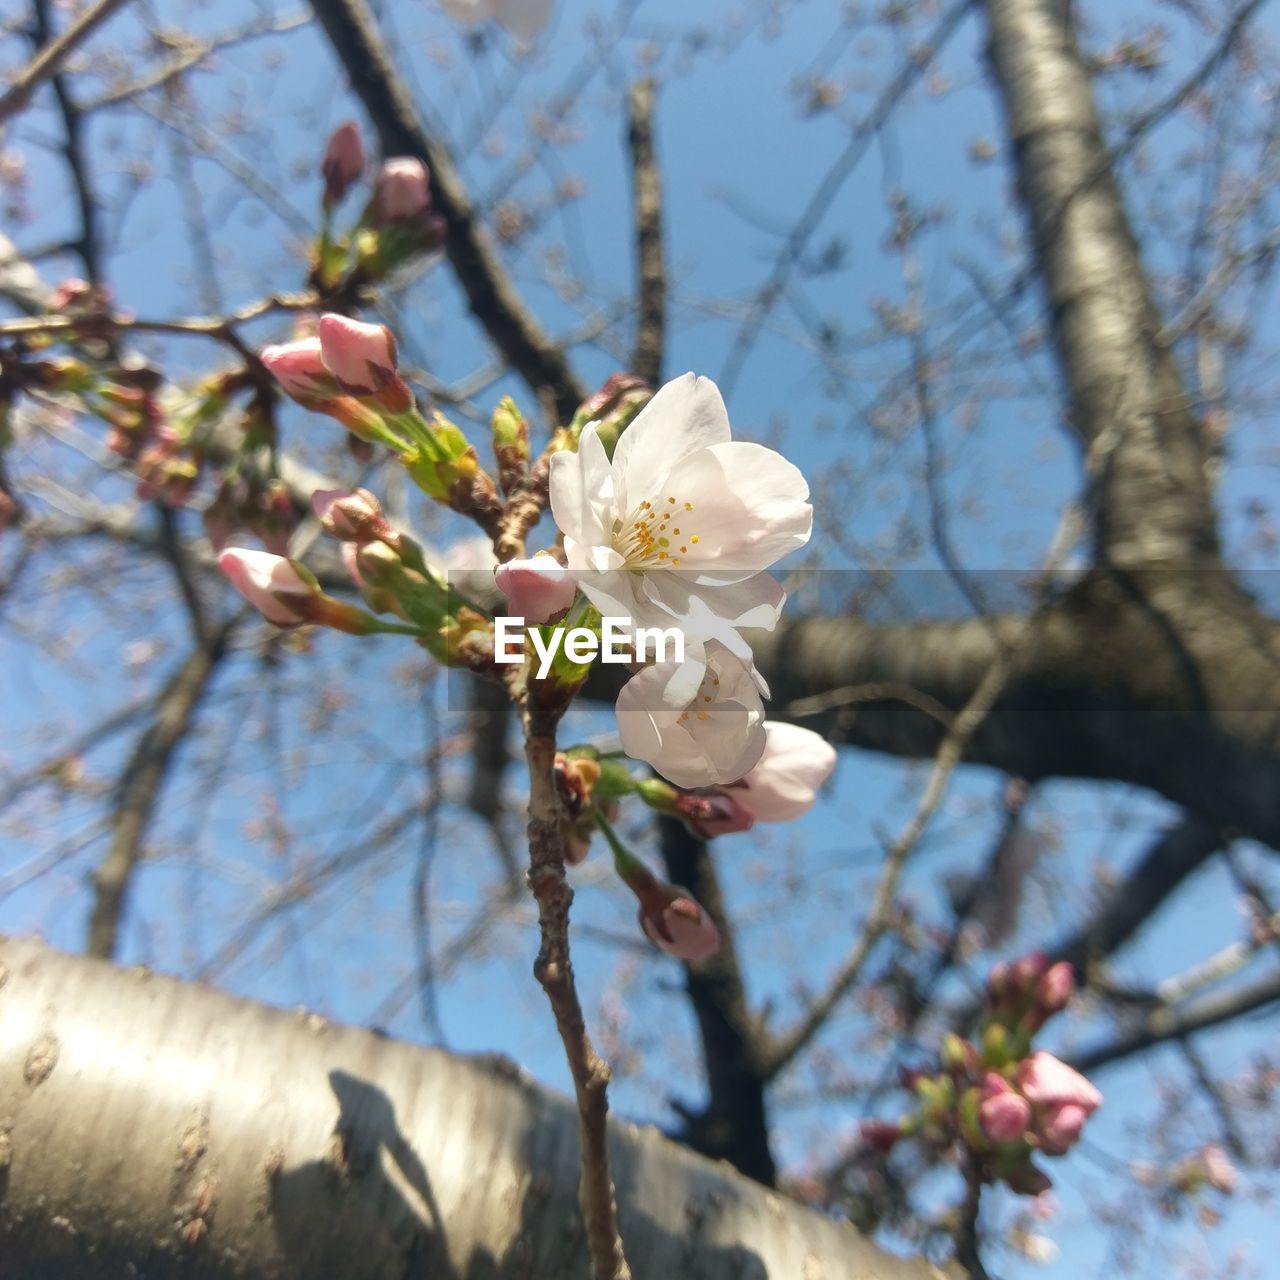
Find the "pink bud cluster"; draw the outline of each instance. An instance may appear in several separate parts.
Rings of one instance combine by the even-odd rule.
[[[1033,1162],[1033,1156],[1058,1157],[1066,1154],[1078,1141],[1088,1118],[1102,1104],[1102,1095],[1087,1078],[1045,1050],[1032,1050],[1031,1040],[1049,1018],[1066,1007],[1075,991],[1075,977],[1068,963],[1051,964],[1042,953],[1034,953],[1012,963],[997,965],[990,976],[982,1029],[976,1044],[952,1033],[944,1039],[939,1072],[915,1069],[905,1074],[901,1083],[917,1098],[917,1109],[898,1122],[875,1120],[864,1126],[863,1139],[869,1149],[886,1152],[900,1139],[911,1135],[942,1149],[958,1143],[968,1149],[986,1181],[1002,1181],[1019,1193],[1037,1195],[1051,1184],[1046,1174]]]

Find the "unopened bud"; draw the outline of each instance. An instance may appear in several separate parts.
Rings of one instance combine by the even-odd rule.
[[[1036,1002],[1046,1014],[1053,1014],[1065,1008],[1075,993],[1076,987],[1074,973],[1071,964],[1064,961],[1053,965],[1041,977],[1036,988]]]
[[[899,1123],[876,1118],[861,1120],[860,1127],[860,1136],[863,1146],[879,1153],[888,1153],[903,1136],[902,1128]]]
[[[572,605],[578,587],[573,576],[550,555],[540,553],[531,558],[511,561],[496,568],[495,580],[514,614],[533,624],[544,624],[564,615]]]
[[[385,325],[364,323],[336,313],[327,313],[320,318],[319,341],[323,364],[347,392],[359,395],[372,395],[386,388],[396,376],[397,348],[395,338]]]
[[[325,530],[342,541],[360,545],[392,538],[395,534],[384,515],[376,497],[369,491],[361,488],[353,490],[317,490],[311,497],[312,510]]]
[[[700,839],[707,840],[719,835],[751,831],[755,821],[754,817],[732,794],[725,792],[698,793],[680,792],[675,799],[674,812],[681,817],[688,829]]]
[[[388,223],[416,219],[428,212],[431,203],[428,168],[419,160],[412,157],[398,157],[386,160],[375,179],[374,196],[368,214],[369,221],[376,226]]]

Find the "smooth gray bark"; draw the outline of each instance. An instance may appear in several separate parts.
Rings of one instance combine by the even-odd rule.
[[[504,1059],[463,1059],[329,1023],[316,1015],[280,1011],[150,973],[56,952],[35,941],[0,938],[0,1276],[24,1278],[215,1277],[464,1280],[575,1280],[588,1274],[577,1204],[577,1123],[570,1102],[534,1086]],[[846,1225],[834,1223],[672,1143],[654,1130],[614,1121],[611,1136],[622,1229],[638,1280],[931,1280],[946,1274],[925,1262],[889,1257]]]

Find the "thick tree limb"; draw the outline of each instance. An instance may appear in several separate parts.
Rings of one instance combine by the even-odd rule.
[[[509,1063],[421,1050],[310,1015],[277,1011],[163,977],[53,952],[35,941],[0,940],[0,1113],[5,1120],[0,1188],[0,1237],[4,1273],[30,1280],[101,1280],[101,1276],[145,1273],[150,1280],[196,1276],[209,1280],[369,1280],[390,1275],[438,1280],[582,1280],[589,1272],[575,1205],[578,1175],[575,1109],[532,1085]],[[616,1121],[609,1129],[624,1231],[640,1275],[699,1280],[754,1280],[806,1276],[838,1280],[942,1280],[944,1273],[924,1262],[891,1258],[848,1227],[795,1205],[649,1131]]]
[[[1239,832],[1280,848],[1280,696],[1280,630],[1223,570],[1195,572],[1092,573],[1034,619],[1008,616],[991,620],[874,624],[855,619],[810,619],[782,624],[769,635],[753,635],[752,642],[779,709],[802,699],[827,697],[822,711],[802,721],[838,740],[897,756],[932,757],[947,729],[925,706],[953,715],[971,696],[1001,643],[1016,653],[1006,688],[967,744],[965,758],[1034,781],[1052,777],[1110,779],[1152,788],[1216,830]],[[865,685],[887,689],[879,701],[865,702],[857,692]],[[914,706],[888,691],[896,688],[915,691]],[[848,690],[847,705],[832,691]]]
[[[1068,6],[1055,0],[987,0],[990,58],[1005,107],[1019,189],[1028,216],[1035,259],[1048,294],[1055,338],[1069,399],[1068,425],[1085,450],[1088,500],[1097,549],[1111,563],[1125,565],[1185,564],[1217,555],[1218,535],[1206,470],[1208,446],[1170,350],[1159,339],[1161,324],[1100,128],[1088,72],[1076,44]]]
[[[536,394],[550,399],[560,420],[566,423],[587,394],[570,370],[562,349],[545,333],[517,295],[488,238],[476,218],[472,203],[444,141],[427,134],[408,92],[391,65],[366,0],[313,0],[312,7],[379,136],[384,154],[417,156],[430,167],[433,204],[446,223],[445,251],[468,300],[471,311],[514,370],[522,376]]]

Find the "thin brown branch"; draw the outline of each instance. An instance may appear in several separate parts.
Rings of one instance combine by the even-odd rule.
[[[1280,970],[1276,970],[1248,984],[1185,1008],[1158,1007],[1151,1010],[1131,1029],[1106,1042],[1076,1056],[1072,1065],[1086,1074],[1119,1062],[1161,1044],[1184,1039],[1193,1034],[1264,1009],[1280,1002]]]
[[[768,1052],[767,1073],[771,1079],[785,1069],[819,1032],[842,999],[856,983],[876,943],[890,927],[896,892],[904,867],[944,797],[950,777],[963,758],[967,742],[981,724],[1003,691],[1009,671],[1009,654],[999,650],[967,704],[961,709],[940,745],[930,775],[915,812],[888,849],[868,915],[858,937],[824,993],[814,1000],[792,1030],[777,1039]]]
[[[607,1123],[607,1088],[610,1078],[609,1066],[595,1052],[586,1029],[571,962],[568,929],[573,892],[565,873],[565,851],[560,829],[560,805],[554,779],[556,715],[527,703],[523,714],[530,785],[528,831],[530,864],[527,878],[538,907],[541,942],[533,970],[551,1005],[573,1079],[578,1111],[582,1166],[580,1204],[587,1235],[593,1280],[630,1280],[631,1274],[617,1226],[617,1209],[609,1167]]]
[[[640,79],[631,86],[628,98],[629,123],[628,136],[632,165],[634,218],[639,302],[632,371],[655,387],[660,384],[665,344],[665,309],[667,288],[664,255],[661,182],[655,153],[653,132],[654,86],[652,79]]]
[[[88,279],[96,284],[103,277],[99,255],[98,204],[92,188],[87,157],[83,143],[83,115],[72,94],[65,77],[56,70],[74,43],[74,39],[46,66],[62,120],[65,140],[62,149],[70,174],[80,216],[80,233],[71,246],[80,255]],[[49,50],[57,48],[67,37],[54,37],[50,0],[35,0],[33,34],[38,46],[37,62]],[[80,39],[119,5],[109,0],[101,0],[95,22],[86,27],[74,23],[66,35],[79,30]],[[25,102],[39,81],[38,77],[21,101]],[[5,119],[4,101],[0,99],[0,122]]]
[[[129,0],[99,0],[99,3],[89,8],[59,36],[45,42],[35,57],[18,75],[0,98],[0,123],[25,107],[41,84],[56,75],[69,54],[98,27],[126,4]]]
[[[110,845],[93,878],[94,900],[89,922],[87,953],[108,960],[117,953],[123,916],[136,871],[144,855],[144,839],[176,752],[194,724],[195,717],[235,629],[245,614],[241,613],[219,626],[188,658],[170,680],[159,701],[153,722],[138,740],[121,778],[115,801]]]

